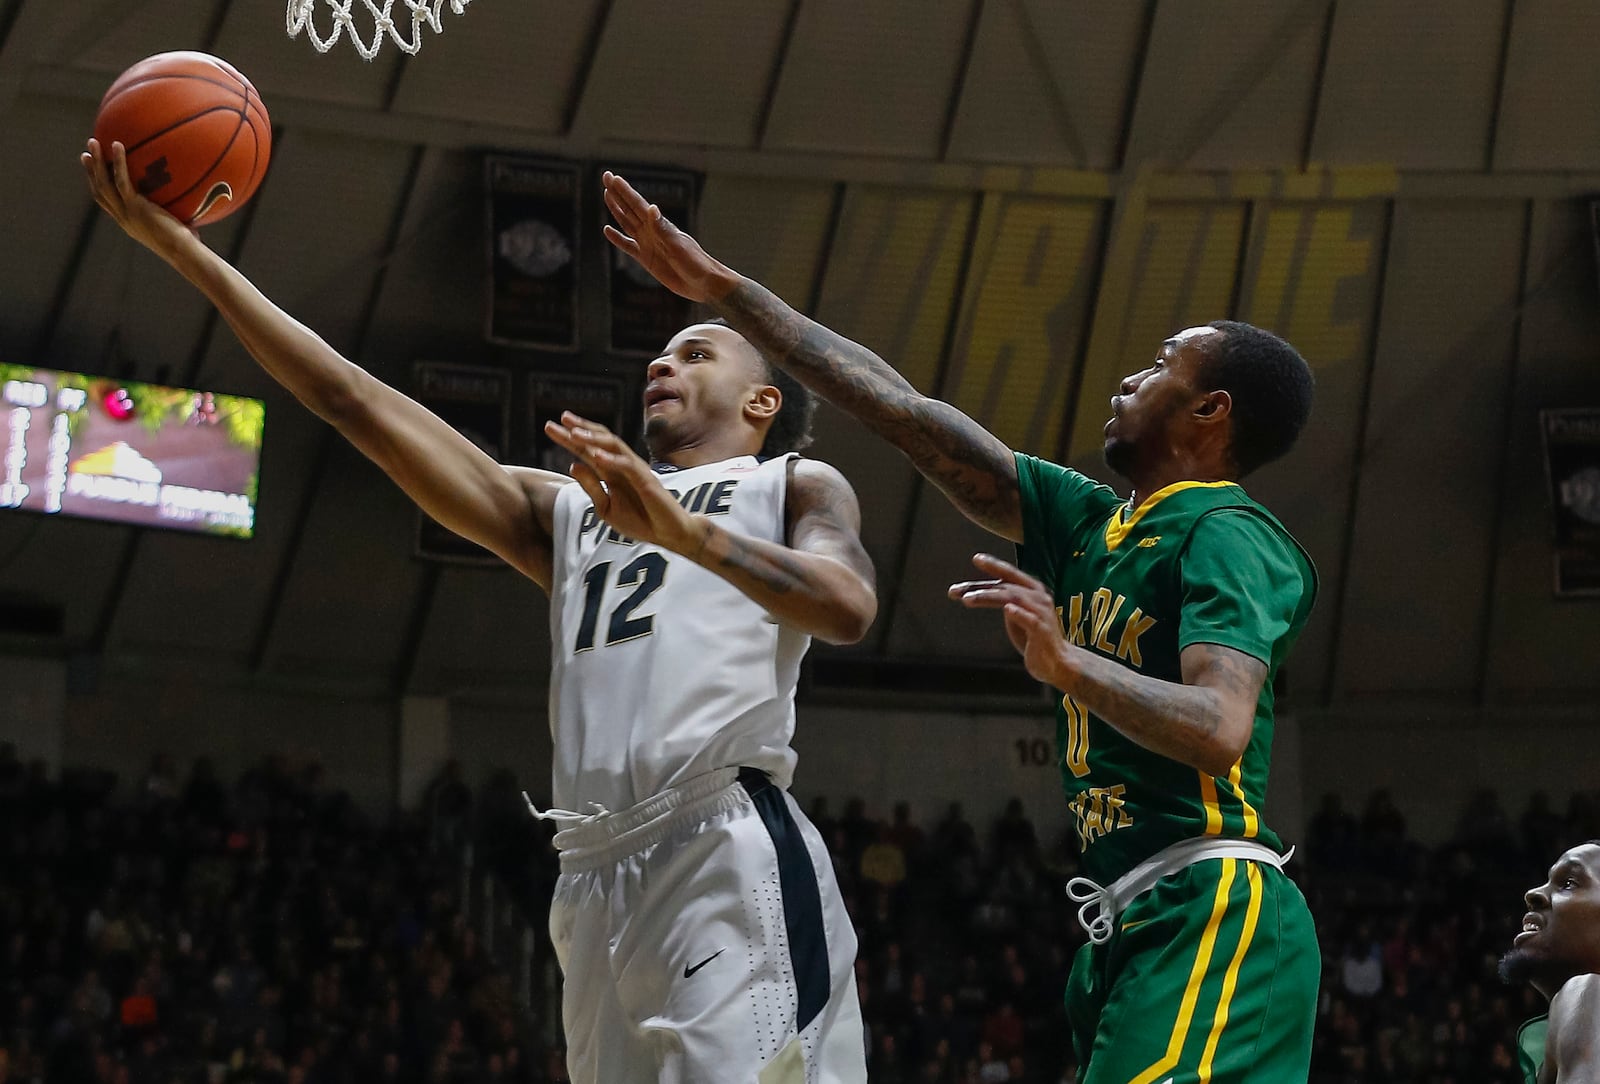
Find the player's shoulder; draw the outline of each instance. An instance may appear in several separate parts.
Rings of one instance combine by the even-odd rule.
[[[1191,524],[1183,548],[1186,557],[1202,551],[1222,555],[1231,563],[1247,552],[1295,574],[1314,592],[1319,584],[1315,565],[1306,549],[1273,514],[1252,500],[1244,503],[1222,504],[1200,511]]]
[[[844,474],[835,467],[823,461],[794,454],[786,458],[787,483],[792,497],[797,494],[813,497],[825,497],[830,495],[847,494],[854,496],[854,489]]]
[[[520,465],[502,464],[502,467],[522,492],[536,513],[553,507],[559,494],[569,486],[581,491],[575,480],[567,475],[548,470]]]
[[[1552,1064],[1556,1067],[1555,1080],[1575,1079],[1592,1080],[1600,1069],[1600,974],[1582,974],[1567,980],[1551,1001],[1545,1059],[1541,1077],[1548,1074]]]
[[[1552,999],[1549,1016],[1555,1026],[1563,1026],[1569,1024],[1600,1028],[1600,974],[1581,974],[1568,979]]]
[[[1020,490],[1024,500],[1042,504],[1070,502],[1108,511],[1124,502],[1123,498],[1111,487],[1069,466],[1060,464],[1019,451],[1014,453]]]

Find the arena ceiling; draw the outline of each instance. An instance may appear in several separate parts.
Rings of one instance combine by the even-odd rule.
[[[1536,425],[1539,408],[1596,402],[1597,283],[1587,198],[1600,189],[1600,8],[1584,0],[694,0],[478,0],[412,59],[388,49],[373,64],[285,39],[281,0],[0,0],[0,359],[213,387],[269,400],[258,536],[247,544],[12,514],[0,520],[0,593],[10,608],[59,611],[60,634],[7,641],[102,660],[110,673],[151,666],[375,697],[415,691],[529,697],[543,689],[548,646],[543,598],[508,572],[427,564],[413,558],[414,512],[390,483],[263,377],[196,295],[93,210],[76,164],[102,91],[130,62],[163,49],[202,48],[230,59],[260,87],[278,128],[274,164],[258,200],[206,237],[291,312],[382,377],[404,386],[418,358],[504,365],[519,373],[584,369],[636,377],[638,363],[526,353],[484,343],[482,152],[501,149],[612,163],[671,163],[704,172],[699,234],[713,252],[894,361],[920,386],[964,407],[1018,447],[1094,469],[1107,395],[1174,328],[1232,313],[1292,338],[1318,369],[1320,401],[1301,450],[1252,485],[1308,545],[1322,570],[1323,596],[1290,670],[1290,694],[1316,703],[1586,701],[1597,689],[1600,607],[1551,598],[1550,519]],[[942,589],[987,542],[874,440],[827,414],[815,448],[859,488],[884,605],[868,641],[818,670],[832,681],[982,687],[985,667],[1012,661],[994,622],[954,610]]]

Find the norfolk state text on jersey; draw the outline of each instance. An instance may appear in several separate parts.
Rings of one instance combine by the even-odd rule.
[[[1056,714],[1062,783],[1084,855],[1084,873],[1105,884],[1164,847],[1190,837],[1213,836],[1252,839],[1281,851],[1283,845],[1262,819],[1273,726],[1273,679],[1310,613],[1316,582],[1311,561],[1281,523],[1236,484],[1183,482],[1156,492],[1134,512],[1113,490],[1065,467],[1017,455],[1024,511],[1022,566],[1045,582],[1054,594],[1064,634],[1074,644],[1104,655],[1143,674],[1173,682],[1182,681],[1181,652],[1193,643],[1215,643],[1249,654],[1268,666],[1248,747],[1226,776],[1214,776],[1145,749],[1065,695]]]

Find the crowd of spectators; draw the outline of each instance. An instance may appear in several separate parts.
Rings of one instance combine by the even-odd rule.
[[[1514,1042],[1518,1024],[1544,1011],[1542,1000],[1528,987],[1509,988],[1497,978],[1497,964],[1521,925],[1523,892],[1544,881],[1549,866],[1568,846],[1600,836],[1600,811],[1591,795],[1578,793],[1559,814],[1544,794],[1533,794],[1522,816],[1513,822],[1493,791],[1483,790],[1470,797],[1451,839],[1442,846],[1423,848],[1410,838],[1404,818],[1387,792],[1373,793],[1359,816],[1346,811],[1337,795],[1326,797],[1308,825],[1304,862],[1296,872],[1316,918],[1323,957],[1323,986],[1314,1038],[1313,1084],[1522,1084]]]
[[[519,973],[529,959],[490,959],[460,901],[462,855],[471,851],[541,938],[555,863],[547,829],[527,815],[515,779],[503,771],[475,789],[450,765],[432,785],[419,811],[374,823],[312,765],[272,757],[227,784],[201,759],[183,778],[162,755],[131,789],[102,773],[78,770],[55,781],[0,751],[0,945],[0,1084],[240,1084],[537,1083],[565,1081],[553,984]],[[1534,993],[1500,984],[1494,970],[1520,919],[1519,897],[1566,845],[1600,835],[1595,804],[1580,796],[1560,815],[1539,795],[1515,824],[1489,791],[1474,796],[1447,846],[1418,846],[1388,794],[1374,794],[1358,817],[1326,798],[1290,871],[1311,901],[1324,957],[1311,1084],[1520,1084],[1513,1041],[1518,1022],[1543,1010]],[[1062,995],[1072,956],[1085,939],[1061,886],[1077,867],[1068,839],[1041,840],[1017,801],[981,831],[953,804],[931,825],[918,825],[902,803],[881,820],[859,799],[836,811],[819,798],[808,809],[827,842],[860,942],[856,972],[874,1084],[1062,1084],[1075,1076]],[[552,974],[547,941],[535,951],[535,971]]]
[[[130,795],[102,772],[70,772],[57,782],[0,749],[0,996],[0,1084],[361,1084],[383,1082],[474,1084],[565,1081],[561,1051],[539,1042],[538,1019],[517,1003],[512,979],[490,961],[454,902],[459,860],[432,847],[420,818],[374,824],[341,792],[327,788],[318,767],[272,757],[227,785],[203,759],[183,778],[159,755]]]

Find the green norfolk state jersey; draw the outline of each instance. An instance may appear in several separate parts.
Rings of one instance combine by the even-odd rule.
[[[1539,1078],[1544,1061],[1548,1031],[1548,1015],[1543,1015],[1532,1019],[1523,1024],[1517,1035],[1517,1047],[1518,1063],[1526,1084],[1539,1084]]]
[[[1246,653],[1268,665],[1248,748],[1226,777],[1215,777],[1140,746],[1066,696],[1058,707],[1057,741],[1062,780],[1084,856],[1084,873],[1106,885],[1154,853],[1185,838],[1213,836],[1256,840],[1281,853],[1282,843],[1262,819],[1273,729],[1273,679],[1309,616],[1317,586],[1312,561],[1279,521],[1234,483],[1180,482],[1155,493],[1133,514],[1113,490],[1071,469],[1018,453],[1017,461],[1024,527],[1020,564],[1052,589],[1067,639],[1152,678],[1181,682],[1180,652],[1194,643],[1214,643]]]

